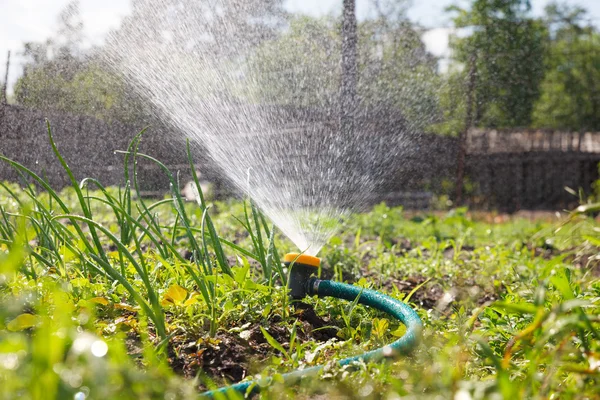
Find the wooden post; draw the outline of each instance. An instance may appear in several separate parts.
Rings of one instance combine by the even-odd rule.
[[[5,74],[5,78],[3,83],[2,92],[2,100],[1,102],[3,106],[7,104],[7,90],[8,80],[10,61],[11,53],[10,49],[7,54],[7,58]]]
[[[10,61],[10,57],[11,53],[9,49],[7,54],[7,58],[6,67],[5,77],[0,95],[2,96],[0,99],[0,137],[2,137],[8,129],[6,118],[7,94],[7,86],[9,71]]]
[[[358,43],[357,24],[355,8],[355,0],[343,0],[342,42],[342,56],[341,67],[342,73],[341,82],[340,101],[341,111],[340,118],[342,135],[352,135],[354,128],[354,120],[357,107],[358,58]]]
[[[463,193],[465,169],[466,148],[467,136],[469,131],[473,125],[474,94],[476,79],[476,72],[477,54],[474,50],[470,59],[470,64],[468,76],[466,113],[464,130],[461,131],[459,135],[459,145],[457,157],[457,174],[455,186],[456,186],[456,205],[459,206],[463,204]]]

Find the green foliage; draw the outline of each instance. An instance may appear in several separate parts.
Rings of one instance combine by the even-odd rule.
[[[455,6],[448,9],[455,13],[454,22],[457,27],[466,29],[467,37],[453,37],[450,43],[457,60],[463,65],[463,83],[474,78],[474,102],[475,106],[473,118],[475,126],[494,127],[525,127],[530,125],[532,110],[540,92],[540,84],[544,76],[544,59],[547,30],[543,22],[530,17],[530,2],[526,0],[510,0],[506,1],[486,0],[474,0],[469,9],[462,9]],[[467,76],[473,69],[475,65],[473,78]]]
[[[128,95],[126,86],[119,78],[102,67],[97,63],[90,61],[76,67],[72,65],[61,67],[52,62],[27,66],[24,75],[19,78],[15,86],[15,97],[18,104],[28,107],[43,110],[51,110],[89,116],[106,120],[118,120],[124,122],[135,122],[140,115],[139,107],[139,101]]]
[[[57,33],[42,43],[26,43],[23,54],[27,60],[22,75],[15,86],[15,100],[17,104],[46,111],[50,110],[130,123],[147,121],[153,106],[138,96],[130,84],[105,61],[106,53],[112,51],[110,45],[124,41],[149,40],[164,41],[168,35],[172,39],[165,44],[170,52],[175,47],[182,49],[182,54],[193,51],[210,54],[221,68],[235,68],[224,64],[239,58],[242,53],[251,49],[266,39],[273,37],[282,20],[284,14],[281,0],[268,0],[248,1],[230,0],[209,4],[192,0],[158,1],[136,0],[132,2],[132,14],[126,17],[120,27],[109,34],[108,44],[87,49],[84,45],[83,25],[79,9],[79,2],[74,0],[61,12]],[[191,40],[190,35],[195,36],[202,40]],[[189,26],[197,30],[190,34]]]
[[[429,130],[438,134],[449,136],[457,136],[465,129],[466,117],[467,80],[468,78],[463,71],[450,70],[444,75],[439,78],[441,82],[440,89],[438,93],[441,116],[439,121],[434,121]]]
[[[583,22],[586,15],[582,9],[566,7],[562,8],[554,5],[547,8],[548,22],[552,33],[548,51],[545,58],[546,68],[546,73],[541,85],[541,95],[534,108],[532,125],[536,127],[578,131],[595,131],[600,129],[600,33],[591,25],[585,26]]]
[[[77,1],[72,1],[59,15],[59,26],[55,35],[40,43],[25,43],[23,55],[27,60],[23,70],[23,74],[18,80],[14,89],[14,96],[17,104],[46,111],[50,110],[90,116],[107,120],[118,120],[124,122],[134,122],[145,112],[141,101],[132,95],[130,89],[122,79],[109,71],[101,62],[96,49],[84,50],[83,25]]]
[[[330,18],[324,18],[318,19],[305,16],[291,18],[287,32],[275,40],[267,41],[252,54],[249,66],[257,82],[257,92],[252,95],[258,101],[263,101],[268,103],[285,104],[300,106],[327,106],[329,102],[336,99],[339,83],[340,70],[341,44],[337,27],[336,21]]]
[[[466,209],[417,214],[382,204],[343,223],[338,235],[321,251],[324,265],[320,273],[382,292],[414,305],[425,324],[422,343],[412,355],[387,363],[357,363],[341,368],[330,361],[370,351],[404,334],[404,326],[390,316],[356,303],[332,298],[305,298],[303,307],[290,307],[284,282],[286,273],[276,255],[295,248],[269,226],[255,206],[238,202],[208,203],[199,190],[195,204],[182,201],[176,179],[158,160],[154,160],[174,187],[167,197],[150,202],[137,194],[136,158],[149,156],[137,153],[137,137],[126,153],[125,188],[106,188],[90,178],[58,193],[26,168],[5,158],[1,160],[22,173],[23,183],[0,186],[0,397],[5,398],[144,398],[196,398],[199,389],[223,385],[232,379],[227,364],[242,368],[246,376],[274,377],[263,398],[326,396],[356,398],[407,396],[423,398],[592,398],[599,392],[600,285],[597,274],[600,246],[598,223],[588,215],[600,209],[597,204],[585,205],[561,224],[468,213]],[[293,388],[279,386],[281,373],[329,363],[320,376]],[[68,175],[72,173],[56,148],[56,154]],[[225,361],[225,369],[213,369]]]
[[[291,19],[289,29],[274,40],[269,41],[260,46],[250,59],[249,68],[257,89],[249,95],[258,102],[310,107],[333,107],[338,104],[341,79],[341,42],[339,21],[333,18],[315,18],[300,16]],[[428,125],[437,114],[437,94],[440,82],[436,74],[434,59],[428,55],[417,31],[406,19],[394,20],[383,17],[359,22],[359,66],[358,95],[364,107],[385,107],[399,111],[412,128],[422,128]]]
[[[417,27],[405,19],[395,20],[388,17],[381,17],[377,19],[365,21],[359,25],[359,49],[360,73],[358,93],[363,105],[374,107],[386,106],[399,111],[412,129],[424,129],[434,121],[439,120],[439,92],[444,82],[437,74],[436,61],[427,51]]]

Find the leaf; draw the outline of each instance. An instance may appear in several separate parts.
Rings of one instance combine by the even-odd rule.
[[[583,239],[588,241],[588,242],[594,246],[599,247],[600,247],[600,238],[588,235],[583,235]]]
[[[27,313],[25,313],[18,316],[7,324],[7,329],[12,332],[21,331],[30,328],[34,327],[37,323],[37,316]]]
[[[406,326],[401,324],[402,325],[399,325],[397,329],[391,332],[392,335],[396,337],[401,337],[405,335],[406,331]]]
[[[389,326],[389,322],[387,319],[383,318],[379,319],[380,318],[374,318],[372,322],[372,334],[376,336],[377,339],[382,339],[384,336]]]
[[[75,279],[71,279],[70,282],[73,287],[80,288],[90,287],[90,282],[88,279],[84,278],[73,278]]]
[[[115,309],[120,309],[132,312],[134,312],[136,309],[132,306],[128,304],[124,303],[117,303],[113,305]]]
[[[290,335],[289,346],[290,353],[293,353],[295,343],[297,335],[297,330],[298,320],[297,318],[293,325]]]
[[[261,331],[262,331],[263,335],[271,347],[279,351],[283,354],[289,359],[290,358],[286,350],[282,347],[280,343],[275,340],[263,327],[260,327]]]
[[[403,299],[403,302],[408,303],[413,295],[421,288],[431,280],[433,278],[428,278],[423,282],[412,289],[410,293]]]
[[[199,302],[200,294],[196,292],[194,292],[190,297],[190,298],[185,301],[183,305],[187,306],[200,303]]]
[[[106,298],[102,297],[96,297],[89,299],[90,302],[106,306],[110,303],[109,302]]]
[[[573,292],[568,278],[564,272],[562,272],[557,274],[551,277],[550,281],[555,288],[560,292],[565,300],[570,300],[576,298]]]
[[[165,306],[170,305],[182,305],[186,298],[188,293],[187,290],[180,286],[176,284],[170,286],[164,296],[162,302],[161,300],[161,305]]]
[[[250,265],[246,257],[241,256],[237,259],[241,260],[242,266],[243,267],[235,268],[233,269],[234,277],[235,280],[238,284],[243,285],[245,280],[247,279],[248,273],[250,269]]]

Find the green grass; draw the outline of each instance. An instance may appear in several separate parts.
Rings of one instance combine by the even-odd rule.
[[[282,392],[301,399],[320,394],[328,398],[582,398],[595,398],[600,391],[600,285],[598,224],[585,212],[596,210],[591,206],[563,222],[513,219],[499,223],[483,222],[464,209],[407,216],[402,209],[379,205],[369,212],[353,216],[323,250],[322,276],[380,290],[416,307],[425,325],[422,343],[412,355],[390,363],[336,367],[331,361],[378,347],[403,334],[403,326],[379,312],[336,299],[306,299],[304,308],[291,308],[285,287],[286,273],[278,255],[295,250],[249,201],[210,202],[199,192],[195,203],[182,200],[176,177],[158,161],[137,152],[138,135],[125,155],[123,188],[105,187],[93,179],[77,182],[53,142],[57,158],[73,181],[71,187],[58,192],[27,168],[0,156],[23,176],[21,184],[3,184],[0,188],[0,399],[145,398],[195,398],[202,390],[254,375],[275,377],[275,385],[262,396],[281,399]],[[141,199],[134,162],[139,158],[151,159],[162,169],[173,190],[163,199]],[[291,389],[276,384],[280,373],[319,364],[328,364],[320,378]]]

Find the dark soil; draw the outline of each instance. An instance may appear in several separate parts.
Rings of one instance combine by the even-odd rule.
[[[172,368],[177,372],[188,378],[194,378],[201,372],[219,384],[233,383],[241,381],[249,374],[257,372],[267,363],[270,356],[277,352],[267,342],[257,323],[246,330],[244,335],[224,331],[220,331],[215,338],[200,338],[196,340],[190,340],[189,336],[172,338],[169,350],[169,362]],[[295,309],[293,317],[297,318],[301,325],[297,327],[297,340],[301,342],[309,341],[324,342],[336,336],[337,332],[336,328],[326,328],[332,324],[325,318],[318,316],[310,305],[302,303],[297,303]],[[270,319],[264,328],[269,334],[287,350],[289,349],[290,332],[278,316]],[[200,389],[206,389],[203,385]]]

